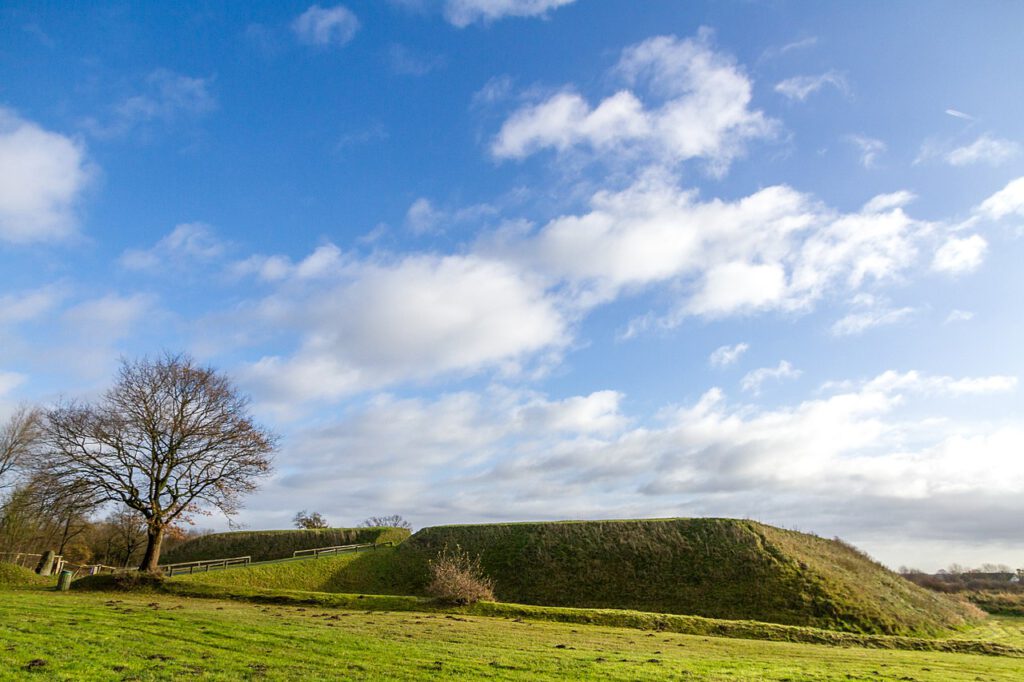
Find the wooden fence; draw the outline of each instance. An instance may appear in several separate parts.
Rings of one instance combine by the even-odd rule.
[[[252,563],[250,556],[223,559],[207,560],[164,565],[158,568],[168,576],[187,574],[192,574],[198,572],[207,572],[211,570],[224,569],[235,566],[246,566]]]
[[[318,558],[322,556],[327,556],[350,552],[355,552],[370,549],[376,550],[378,547],[387,546],[392,546],[394,543],[390,541],[383,543],[373,543],[345,545],[293,551],[293,558],[308,557]]]

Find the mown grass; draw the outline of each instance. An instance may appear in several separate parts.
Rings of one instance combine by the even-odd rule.
[[[267,605],[163,595],[2,591],[0,595],[0,679],[146,680],[195,678],[217,680],[259,679],[280,680],[311,679],[400,680],[439,678],[518,680],[594,679],[599,680],[705,679],[710,680],[1018,680],[1024,678],[1024,659],[919,651],[897,651],[732,639],[473,615],[328,609],[312,605]]]
[[[400,543],[410,536],[409,530],[398,528],[329,528],[325,529],[307,529],[244,531],[211,534],[198,537],[168,550],[161,558],[161,563],[168,564],[243,556],[251,556],[253,561],[263,561],[291,557],[294,551],[324,547],[354,544],[380,544],[389,542]]]

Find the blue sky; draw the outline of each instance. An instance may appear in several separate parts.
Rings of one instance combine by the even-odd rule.
[[[600,0],[355,0],[342,4],[4,4],[0,34],[0,417],[19,403],[94,396],[108,385],[119,357],[181,349],[229,373],[252,396],[258,418],[283,436],[275,473],[238,519],[252,527],[284,527],[299,508],[316,509],[338,524],[399,512],[420,526],[443,522],[690,515],[741,516],[851,540],[892,566],[1024,561],[1016,519],[1024,512],[1020,387],[1024,317],[1014,299],[1024,288],[1024,94],[1014,80],[1024,66],[1023,7],[1009,3],[695,3]]]

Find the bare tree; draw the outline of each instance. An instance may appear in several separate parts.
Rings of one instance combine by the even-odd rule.
[[[361,527],[387,527],[400,528],[412,530],[412,524],[400,515],[395,514],[387,516],[376,516],[368,518],[358,525]]]
[[[177,521],[213,508],[229,516],[239,511],[242,496],[256,490],[258,479],[268,474],[277,437],[253,422],[248,413],[249,400],[240,394],[227,377],[210,368],[200,367],[188,356],[166,354],[158,359],[123,360],[114,386],[95,404],[65,404],[48,411],[44,425],[45,465],[49,473],[61,482],[83,486],[100,502],[115,501],[142,514],[146,521],[147,543],[140,570],[156,571],[165,532]]]
[[[319,512],[308,513],[305,509],[297,513],[293,518],[293,522],[296,527],[302,529],[321,529],[330,527],[327,521]]]
[[[17,409],[0,428],[0,491],[12,487],[15,483],[13,474],[26,465],[34,445],[38,442],[40,434],[41,413],[36,409],[23,406]]]

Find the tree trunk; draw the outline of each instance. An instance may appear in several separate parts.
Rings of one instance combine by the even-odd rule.
[[[163,526],[156,527],[150,526],[147,531],[147,541],[146,550],[141,564],[139,570],[147,572],[157,572],[159,561],[164,531]]]

